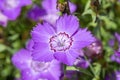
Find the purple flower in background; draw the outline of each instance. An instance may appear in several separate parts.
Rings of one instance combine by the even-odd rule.
[[[78,80],[78,76],[76,75],[80,74],[80,72],[72,70],[67,70],[66,73],[65,73],[63,78],[61,79],[64,80]]]
[[[115,33],[115,36],[120,46],[120,35],[117,33]]]
[[[105,78],[105,80],[120,80],[120,71],[115,71],[115,72],[107,74]]]
[[[116,32],[113,38],[109,40],[109,44],[111,48],[112,47],[113,48],[117,42],[117,46],[120,47],[120,34],[119,34]]]
[[[117,31],[114,35],[114,37],[109,40],[109,46],[114,49],[115,46],[120,47],[120,34],[117,33]]]
[[[116,80],[116,76],[115,73],[107,73],[104,80]]]
[[[111,56],[111,60],[116,62],[120,64],[120,35],[117,33],[115,33],[115,37],[117,41],[118,45],[116,46],[118,46],[118,50],[115,50],[113,55]],[[113,46],[114,46],[116,41],[114,39],[113,42],[114,40]]]
[[[28,17],[36,21],[39,21],[41,17],[42,18],[44,16],[48,15],[47,14],[45,9],[38,7],[40,6],[34,5],[32,9],[28,12]]]
[[[61,74],[60,67],[60,63],[58,61],[54,60],[53,60],[50,62],[43,62],[43,61],[41,62],[32,60],[31,51],[30,51],[26,49],[22,49],[20,50],[15,54],[14,55],[12,58],[12,61],[15,66],[20,70],[21,74],[21,79],[24,80],[59,80]],[[27,43],[30,44],[32,46],[33,43]],[[32,42],[31,40],[30,42]]]
[[[113,39],[110,39],[109,42],[110,47],[114,47],[115,41],[114,37]]]
[[[76,60],[74,64],[76,66],[82,68],[88,68],[89,66],[89,62],[84,59],[85,58],[80,57],[77,59]]]
[[[40,20],[44,20],[50,23],[51,24],[55,24],[56,20],[58,19],[60,15],[58,10],[56,8],[57,4],[57,0],[43,0],[42,3],[42,8],[41,8],[38,6],[37,5],[33,6],[33,7],[28,13],[28,17],[29,17],[34,20],[36,21]],[[70,10],[72,13],[76,10],[76,6],[73,4],[69,2]]]
[[[116,71],[115,73],[116,75],[116,80],[120,80],[120,71]]]
[[[7,16],[9,20],[14,20],[20,15],[21,7],[23,7],[23,6],[31,4],[33,2],[30,0],[0,0],[0,9],[5,16]]]
[[[86,50],[84,52],[88,57],[92,57],[100,55],[100,52],[101,54],[103,49],[101,41],[96,38],[96,39],[93,43],[86,47]]]
[[[120,51],[115,51],[115,53],[111,56],[111,60],[116,62],[120,64]]]
[[[0,25],[4,26],[5,27],[6,27],[8,19],[0,10]]]
[[[79,50],[87,46],[93,42],[94,42],[95,39],[94,38],[89,31],[86,30],[88,29],[79,29],[79,23],[77,17],[76,17],[72,15],[65,15],[61,17],[56,21],[56,23],[54,27],[49,24],[45,22],[43,24],[39,24],[32,30],[31,35],[34,42],[35,43],[33,47],[35,49],[32,52],[33,59],[39,61],[50,61],[54,59],[54,58],[65,64],[69,65],[73,65],[74,62],[79,55],[80,55]]]

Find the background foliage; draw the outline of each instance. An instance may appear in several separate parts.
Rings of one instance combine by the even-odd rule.
[[[94,76],[90,74],[93,72],[89,69],[85,70],[84,69],[80,69],[81,72],[85,74],[80,75],[88,76],[86,77],[80,77],[80,80],[91,80],[93,77],[93,80],[103,80],[105,76],[105,74],[115,70],[120,70],[120,65],[116,63],[110,61],[110,56],[115,52],[112,50],[117,50],[117,45],[113,48],[109,47],[109,43],[108,45],[109,40],[114,38],[114,33],[116,32],[120,33],[120,2],[117,0],[71,0],[71,2],[75,3],[77,6],[77,10],[74,14],[79,18],[81,27],[86,27],[98,38],[102,41],[103,46],[103,50],[102,57],[101,56],[98,60],[97,58],[92,65],[94,70]],[[31,28],[37,24],[37,23],[27,18],[27,11],[33,6],[31,5],[32,6],[23,7],[22,10],[21,15],[14,21],[9,21],[9,22],[6,28],[0,26],[0,80],[14,80],[14,79],[19,77],[20,75],[18,70],[12,65],[11,60],[12,55],[21,48],[22,48],[25,46],[26,42],[30,37],[30,30],[33,29]],[[33,3],[36,4],[40,5],[41,0],[33,0]],[[74,69],[72,68],[68,68],[69,70]]]

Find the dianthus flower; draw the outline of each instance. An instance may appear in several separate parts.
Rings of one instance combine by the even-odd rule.
[[[21,9],[22,7],[28,5],[32,3],[32,0],[0,0],[0,13],[4,15],[8,20],[16,20],[16,18],[20,15]],[[6,26],[7,22],[6,20],[4,25],[3,23],[0,25]]]
[[[34,42],[35,43],[33,47],[32,55],[34,60],[41,61],[50,61],[54,59],[56,59],[61,62],[68,65],[73,65],[74,62],[79,55],[79,50],[87,46],[92,43],[95,39],[94,38],[89,31],[86,30],[88,29],[79,29],[79,23],[78,18],[72,15],[65,15],[61,17],[56,21],[56,22],[55,26],[51,26],[49,23],[45,22],[43,24],[39,24],[31,31],[31,35]]]
[[[12,61],[15,66],[20,70],[21,74],[21,80],[60,80],[61,71],[60,66],[60,62],[56,61],[57,60],[53,60],[50,62],[44,62],[36,61],[32,60],[31,52],[32,50],[33,41],[29,41],[31,42],[27,45],[27,49],[22,49],[17,52],[17,54],[16,52],[12,58]]]

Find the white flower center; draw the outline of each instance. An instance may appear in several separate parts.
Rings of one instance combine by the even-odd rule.
[[[47,71],[50,66],[50,62],[42,62],[36,61],[32,61],[31,64],[31,66],[35,72],[40,72]]]
[[[71,46],[73,41],[71,37],[67,34],[65,32],[61,33],[60,31],[60,33],[51,37],[49,42],[50,44],[51,50],[54,50],[55,52],[58,51],[64,51],[68,50]]]
[[[20,1],[18,0],[6,0],[5,5],[5,6],[7,9],[11,9],[15,8],[19,5]]]

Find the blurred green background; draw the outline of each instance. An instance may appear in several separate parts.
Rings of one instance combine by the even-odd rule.
[[[102,41],[103,45],[103,58],[95,61],[95,63],[94,61],[96,73],[100,73],[97,75],[101,77],[101,80],[103,80],[104,77],[106,73],[112,71],[116,70],[120,70],[120,65],[112,62],[110,61],[110,57],[113,52],[114,49],[117,50],[117,44],[114,48],[110,48],[108,43],[110,39],[113,39],[114,37],[114,33],[116,32],[120,33],[120,2],[117,0],[69,0],[78,6],[77,7],[77,11],[73,14],[75,15],[79,18],[81,27],[86,27],[98,38]],[[30,31],[37,23],[27,18],[27,11],[32,8],[32,5],[21,8],[22,9],[21,14],[15,21],[9,21],[7,27],[5,28],[1,26],[0,27],[0,80],[13,80],[20,77],[19,70],[18,70],[12,65],[11,58],[14,53],[20,49],[25,47],[26,42],[30,39]],[[33,5],[36,4],[41,5],[41,0],[33,0]],[[87,78],[83,79],[79,79],[82,80],[92,80]],[[100,68],[99,66],[100,64]],[[97,80],[96,78],[95,80]]]

